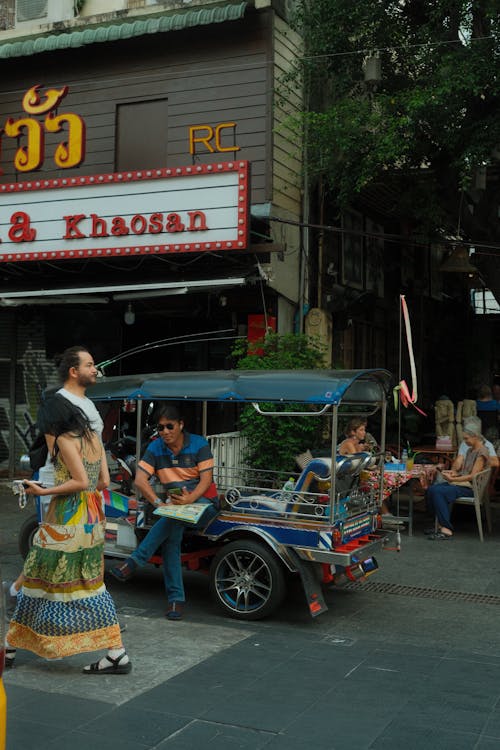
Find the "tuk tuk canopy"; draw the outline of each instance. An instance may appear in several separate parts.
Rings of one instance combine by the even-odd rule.
[[[372,404],[384,401],[387,397],[391,386],[392,376],[386,369],[368,369],[364,370],[239,370],[180,372],[101,377],[87,393],[94,401],[127,399],[132,400],[174,400],[240,402],[300,403],[321,405],[360,404]]]

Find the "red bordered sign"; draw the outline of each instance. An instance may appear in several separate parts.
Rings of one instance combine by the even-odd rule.
[[[67,176],[51,180],[37,179],[25,182],[0,184],[0,261],[7,262],[194,252],[203,252],[247,249],[249,240],[249,162],[236,160],[230,162],[124,172],[87,176]]]

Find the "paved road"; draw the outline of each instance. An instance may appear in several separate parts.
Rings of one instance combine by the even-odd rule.
[[[386,552],[379,556],[380,569],[363,587],[328,592],[329,612],[311,621],[299,586],[292,586],[285,605],[271,620],[255,623],[240,623],[221,617],[210,600],[205,576],[186,574],[188,607],[185,620],[173,624],[164,618],[165,603],[160,572],[150,567],[124,586],[111,580],[109,586],[126,627],[125,641],[135,667],[130,676],[85,678],[78,671],[90,658],[84,655],[49,664],[29,654],[19,654],[17,667],[4,677],[8,698],[8,750],[116,750],[196,750],[205,747],[259,749],[371,750],[453,749],[498,750],[500,743],[500,547],[498,534],[480,545],[471,514],[460,508],[459,533],[452,542],[428,542],[418,530],[411,540],[404,535],[402,553]],[[4,578],[13,578],[22,562],[17,552],[17,531],[22,519],[10,494],[0,491],[0,562]]]

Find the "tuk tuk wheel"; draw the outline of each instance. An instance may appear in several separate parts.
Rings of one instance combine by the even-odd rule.
[[[263,544],[245,538],[229,543],[220,549],[215,556],[210,569],[210,588],[217,605],[230,617],[242,620],[256,620],[269,616],[283,601],[286,591],[284,568],[271,550]]]
[[[18,537],[18,549],[24,560],[26,558],[33,545],[33,538],[39,527],[38,516],[34,514],[27,518],[22,525]]]

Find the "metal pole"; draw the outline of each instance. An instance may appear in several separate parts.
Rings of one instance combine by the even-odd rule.
[[[381,406],[381,440],[380,447],[382,455],[379,470],[380,474],[379,483],[379,506],[382,507],[383,497],[383,488],[385,456],[386,432],[386,420],[387,402],[385,398],[384,399]]]
[[[202,436],[206,436],[208,431],[207,426],[208,417],[207,408],[208,406],[207,401],[203,401],[202,404]]]
[[[14,315],[14,323],[13,327],[14,333],[10,347],[9,389],[9,411],[10,415],[9,424],[9,458],[8,467],[9,477],[13,477],[16,470],[16,458],[15,454],[16,438],[15,426],[16,424],[16,378],[17,356],[17,345],[18,333],[17,331],[18,317],[16,313]],[[31,435],[29,439],[33,439]]]
[[[402,295],[399,295],[399,364],[398,383],[401,383],[402,379]],[[401,462],[401,399],[399,399],[398,410],[398,457]]]
[[[137,416],[136,439],[136,464],[137,466],[141,458],[142,448],[141,442],[142,432],[142,399],[138,397],[137,402],[137,411],[136,409]]]
[[[338,406],[333,404],[332,419],[331,444],[331,475],[330,498],[330,523],[334,523],[334,513],[336,494],[336,458],[338,434]]]

